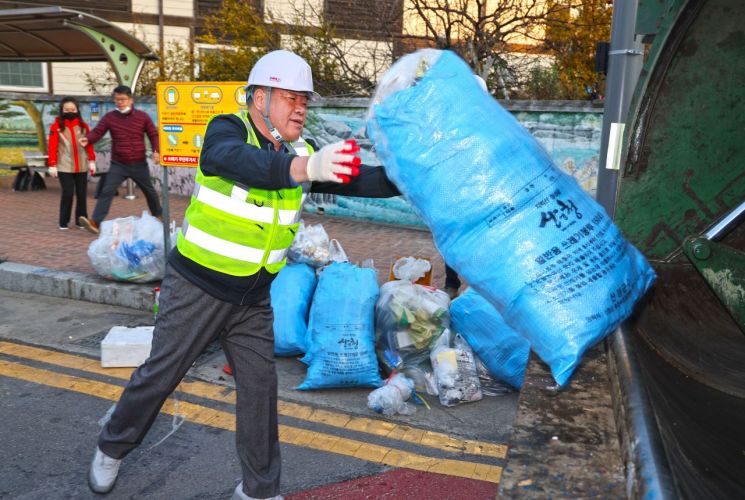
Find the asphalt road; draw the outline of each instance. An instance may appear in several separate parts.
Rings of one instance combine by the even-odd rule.
[[[303,365],[291,358],[278,362],[280,385],[280,427],[283,464],[282,493],[291,498],[350,498],[389,498],[494,498],[506,454],[506,443],[516,411],[517,395],[513,394],[453,408],[441,407],[430,397],[431,411],[420,406],[414,416],[383,419],[365,407],[368,389],[300,392],[292,389],[303,378]],[[0,290],[0,440],[4,465],[0,470],[0,498],[98,498],[87,489],[86,474],[100,428],[100,421],[115,402],[132,369],[102,369],[98,360],[98,342],[112,325],[135,326],[152,322],[149,314],[128,309]],[[205,355],[166,404],[142,446],[124,460],[117,486],[107,498],[194,499],[228,498],[241,477],[234,450],[234,393],[231,380],[221,372],[223,356],[219,350]]]

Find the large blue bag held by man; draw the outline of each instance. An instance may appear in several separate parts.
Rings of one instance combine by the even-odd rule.
[[[306,334],[309,309],[316,283],[316,277],[315,270],[307,264],[300,263],[294,264],[287,263],[280,271],[271,286],[271,302],[274,314],[274,320],[273,324],[275,343],[275,354],[279,356],[294,356],[306,353]]]
[[[308,351],[302,361],[309,365],[304,382],[296,388],[302,390],[328,388],[361,387],[378,387],[382,385],[374,343],[374,311],[379,292],[376,271],[370,268],[361,268],[350,263],[334,262],[321,272],[311,306],[308,328]]]
[[[479,85],[468,66],[453,52],[427,49],[402,57],[382,78],[372,102],[367,128],[387,173],[433,233],[436,245],[447,263],[497,308],[507,323],[528,339],[535,352],[550,366],[556,382],[565,385],[586,350],[605,337],[630,314],[635,303],[652,284],[655,274],[642,255],[623,238],[606,213],[571,177],[560,171],[537,141]]]
[[[530,346],[527,340],[507,324],[493,305],[477,293],[473,288],[469,287],[466,291],[456,298],[450,305],[450,316],[452,329],[463,336],[485,365],[492,376],[518,389],[522,386],[524,375],[530,352]]]

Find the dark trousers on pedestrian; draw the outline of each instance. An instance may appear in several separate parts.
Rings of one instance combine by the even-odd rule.
[[[59,222],[59,227],[67,227],[70,220],[74,196],[76,199],[75,222],[77,222],[80,216],[87,217],[87,172],[79,173],[73,173],[59,172],[58,176],[62,191],[60,203]]]
[[[98,197],[96,205],[91,219],[100,224],[107,216],[113,199],[116,193],[117,189],[125,179],[131,178],[142,191],[146,198],[149,209],[152,215],[156,217],[162,214],[160,202],[156,191],[151,181],[149,168],[146,162],[138,164],[126,164],[115,161],[111,161],[111,166],[105,178],[104,185]]]
[[[243,487],[247,495],[261,499],[279,495],[281,465],[277,421],[277,377],[274,356],[273,313],[268,295],[258,303],[247,306],[240,306],[221,301],[207,294],[184,278],[168,265],[161,287],[158,314],[153,334],[153,342],[150,357],[134,372],[109,421],[104,427],[99,438],[99,447],[107,455],[114,458],[123,458],[141,443],[166,400],[207,345],[216,338],[220,339],[235,379],[237,395],[236,408],[236,446],[242,469]]]

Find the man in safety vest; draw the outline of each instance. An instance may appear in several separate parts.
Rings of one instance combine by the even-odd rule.
[[[237,390],[236,417],[237,450],[242,469],[242,481],[235,489],[233,499],[280,498],[280,459],[277,418],[277,378],[274,358],[273,313],[270,301],[270,284],[281,268],[298,227],[303,202],[308,191],[358,196],[388,197],[400,194],[380,167],[361,166],[354,140],[327,145],[318,151],[302,139],[308,101],[319,97],[314,91],[310,66],[300,57],[282,49],[262,56],[252,69],[247,82],[248,112],[216,116],[208,123],[191,201],[162,283],[150,357],[133,374],[110,419],[101,432],[88,479],[91,490],[103,494],[113,489],[121,460],[141,443],[161,407],[206,346],[219,336],[234,376]]]

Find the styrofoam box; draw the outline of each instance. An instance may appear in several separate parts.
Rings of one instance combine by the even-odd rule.
[[[111,328],[106,336],[101,343],[101,363],[102,367],[136,367],[143,363],[149,356],[151,348],[153,331],[154,326],[143,326],[131,328],[120,326],[116,326]]]

